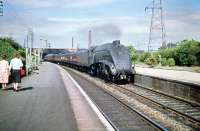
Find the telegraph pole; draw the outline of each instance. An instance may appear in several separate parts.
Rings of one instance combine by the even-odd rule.
[[[34,48],[34,44],[33,46],[34,42],[34,33],[32,29],[31,30],[30,34],[31,36],[31,48]]]
[[[24,40],[23,47],[26,48],[26,38],[24,38]]]
[[[48,47],[51,48],[51,43],[48,43]]]
[[[3,1],[0,0],[0,16],[3,16]],[[0,37],[1,37],[1,36],[0,35]]]
[[[77,43],[77,51],[79,48],[79,43]]]
[[[34,40],[34,34],[32,28],[29,28],[27,32],[26,39],[24,41],[24,46],[26,46],[26,69],[28,75],[29,68],[32,68],[32,51]]]
[[[50,42],[49,44],[47,39],[40,38],[42,44],[42,41],[46,42],[45,43],[45,47],[43,48],[47,48],[50,47]]]
[[[73,48],[74,42],[74,38],[72,36],[72,50]]]
[[[153,49],[161,47],[164,48],[166,47],[166,37],[165,39],[166,35],[165,28],[163,17],[163,13],[162,0],[153,0],[150,6],[147,6],[145,9],[145,11],[151,10],[151,15],[152,13],[151,19],[149,35],[148,50],[148,52],[153,50]]]
[[[48,48],[48,40],[45,40],[46,44],[46,48]]]
[[[27,48],[29,48],[30,52],[29,52],[30,54],[29,54],[31,59],[31,55],[32,55],[32,48],[33,48],[33,44],[34,44],[34,34],[32,28],[30,28],[28,29],[28,34],[27,34]],[[30,43],[30,46],[29,46],[29,43]],[[30,48],[29,48],[30,47]]]
[[[3,1],[0,1],[0,16],[3,16]]]
[[[26,38],[26,48],[28,48],[28,47],[29,43],[28,45],[29,41],[29,35],[27,33]]]
[[[89,30],[88,39],[88,49],[91,47],[92,43],[92,34],[91,30]]]

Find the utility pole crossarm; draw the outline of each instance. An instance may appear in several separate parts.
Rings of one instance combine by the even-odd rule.
[[[153,7],[145,7],[145,11],[146,13],[149,9],[153,9]]]

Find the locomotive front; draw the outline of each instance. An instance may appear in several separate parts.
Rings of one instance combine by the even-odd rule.
[[[134,73],[132,68],[132,64],[130,58],[128,50],[129,49],[122,45],[121,45],[119,41],[115,41],[112,43],[110,43],[99,46],[94,49],[94,59],[93,64],[99,65],[101,66],[96,66],[96,70],[97,74],[98,74],[100,70],[100,74],[102,73],[108,77],[106,78],[113,80],[113,81],[118,80],[126,80],[130,81]]]
[[[121,45],[119,41],[115,41],[117,42],[113,42],[113,48],[111,48],[110,52],[112,56],[114,64],[114,67],[111,68],[112,71],[116,70],[116,76],[118,80],[123,80],[125,79],[130,80],[132,76],[133,78],[134,70],[132,68],[132,63],[129,55],[128,48],[122,45]]]

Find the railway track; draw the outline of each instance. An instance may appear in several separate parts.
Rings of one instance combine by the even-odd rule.
[[[170,97],[141,87],[135,86],[131,84],[122,85],[118,85],[111,83],[106,83],[102,80],[98,78],[91,77],[86,74],[76,71],[69,69],[73,72],[93,82],[97,85],[101,85],[101,88],[103,88],[105,92],[106,92],[123,104],[128,108],[134,110],[139,114],[143,116],[143,119],[150,121],[159,127],[162,127],[159,129],[166,130],[200,130],[199,115],[200,117],[200,109],[198,105],[190,104],[190,103],[175,99]],[[153,111],[148,111],[151,110]]]
[[[136,95],[137,97],[142,98],[146,100],[152,104],[152,102],[155,106],[155,104],[166,110],[171,111],[171,112],[176,114],[177,119],[179,119],[183,121],[188,124],[192,125],[195,129],[199,129],[200,131],[200,106],[198,105],[194,105],[194,104],[171,97],[165,95],[142,87],[135,86],[131,84],[127,84],[129,85],[114,85],[115,87],[119,87],[121,91],[124,90],[124,93],[134,94],[133,97]]]
[[[79,75],[70,69],[70,71],[67,67],[67,70],[72,76],[81,86],[84,89],[88,95],[98,107],[100,110],[111,124],[117,131],[121,131],[128,130],[133,131],[131,130],[138,131],[147,131],[145,130],[152,131],[167,131],[168,129],[164,127],[163,127],[143,114],[132,108],[131,108],[124,103],[117,97],[104,90],[92,82],[89,81],[83,77]]]

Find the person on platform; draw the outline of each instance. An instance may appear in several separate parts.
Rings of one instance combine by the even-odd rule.
[[[0,62],[0,82],[2,85],[2,89],[5,90],[7,86],[7,84],[9,80],[9,64],[7,60],[6,61],[7,58],[5,54],[4,56],[3,54],[2,59]]]
[[[10,64],[10,68],[8,69],[12,70],[12,76],[14,88],[14,91],[18,91],[18,84],[21,83],[20,68],[24,67],[23,66],[22,60],[20,59],[20,55],[17,51],[14,55],[14,57],[11,61]]]

